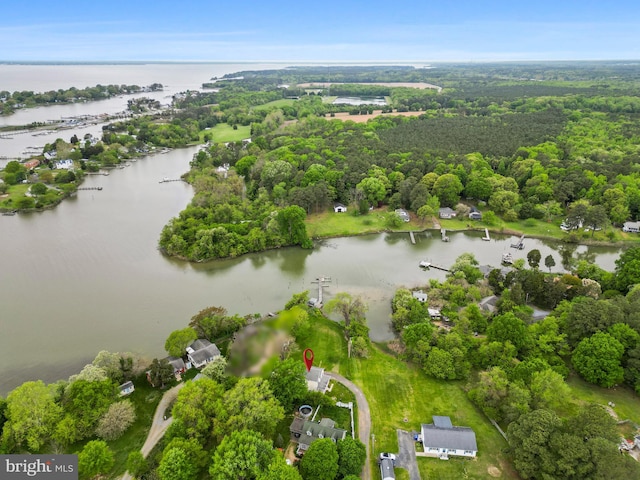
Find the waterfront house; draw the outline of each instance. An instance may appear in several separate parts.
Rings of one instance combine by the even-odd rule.
[[[24,163],[24,165],[27,170],[31,170],[39,166],[40,162],[38,159],[33,159]]]
[[[221,355],[217,346],[206,339],[196,339],[191,345],[186,348],[187,358],[193,367],[200,368],[209,363]]]
[[[623,230],[624,232],[633,233],[640,233],[640,222],[625,222],[623,226]]]
[[[135,389],[134,384],[131,382],[133,381],[129,381],[124,383],[119,386],[119,395],[121,396],[125,396],[131,394]]]
[[[55,169],[59,170],[66,169],[64,170],[69,170],[74,167],[73,166],[73,161],[70,159],[64,159],[66,160],[62,160],[55,163]]]
[[[403,209],[396,209],[395,212],[401,219],[401,220],[405,222],[409,222],[410,221],[410,217],[408,213]]]
[[[444,207],[439,209],[439,217],[442,219],[450,219],[456,217],[456,213],[455,210],[454,210],[449,207]]]
[[[183,359],[178,357],[171,357],[171,356],[166,358],[167,362],[172,366],[174,375],[177,379],[183,373],[185,372],[187,368]]]
[[[336,203],[334,206],[334,212],[337,213],[346,213],[347,211],[347,207],[344,205],[340,203]]]
[[[328,418],[324,418],[318,422],[307,420],[301,417],[296,417],[290,426],[291,440],[299,445],[296,450],[296,455],[302,455],[316,439],[329,438],[336,442],[345,438],[347,431],[336,427],[334,421]]]
[[[453,426],[450,417],[446,416],[433,416],[433,424],[422,424],[420,438],[423,444],[423,452],[416,452],[417,455],[435,457],[445,460],[450,456],[475,457],[477,453],[477,446],[475,433],[471,428],[467,427]]]
[[[472,206],[469,215],[469,219],[474,220],[482,220],[482,214],[477,208]]]
[[[330,378],[324,374],[324,369],[316,366],[312,366],[305,376],[308,390],[313,391],[318,391],[324,393],[327,389]]]
[[[428,296],[427,294],[420,290],[421,291],[413,291],[412,293],[412,297],[416,299],[421,303],[423,303],[427,302]]]

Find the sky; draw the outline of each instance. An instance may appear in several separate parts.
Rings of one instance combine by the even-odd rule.
[[[640,58],[640,2],[636,0],[542,0],[522,2],[518,0],[475,1],[459,0],[422,1],[390,0],[334,0],[182,1],[112,0],[108,2],[25,0],[5,2],[0,19],[0,61],[76,61],[197,61],[352,62],[457,62],[559,60],[628,60]]]

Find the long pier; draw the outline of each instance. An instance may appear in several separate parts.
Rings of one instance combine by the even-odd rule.
[[[104,188],[100,186],[96,187],[80,187],[76,189],[78,190],[101,190]]]
[[[180,179],[164,179],[158,182],[161,183],[177,182],[181,182],[184,180]]]
[[[485,228],[485,236],[481,239],[485,241],[491,241],[489,233],[488,228]]]
[[[441,231],[441,238],[443,242],[449,242],[450,239],[449,238],[446,234],[446,229],[442,228]]]
[[[414,232],[413,231],[409,231],[411,242],[411,243],[415,245],[416,243],[414,235]]]
[[[326,283],[331,282],[331,277],[319,277],[310,283],[318,283],[318,299],[310,299],[309,305],[314,307],[321,308],[323,304],[323,288],[327,286]]]

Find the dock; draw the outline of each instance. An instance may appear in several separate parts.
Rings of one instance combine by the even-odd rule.
[[[430,268],[433,268],[441,270],[447,272],[451,271],[450,270],[444,267],[434,264],[430,264]]]
[[[80,187],[76,189],[79,190],[96,190],[100,191],[104,188],[100,186],[97,187]]]
[[[323,305],[323,288],[327,286],[327,283],[331,282],[331,277],[319,277],[315,280],[310,283],[318,283],[318,298],[311,298],[308,303],[309,306],[314,307],[321,308]]]
[[[489,232],[487,228],[485,228],[485,236],[483,237],[482,238],[483,241],[488,241],[492,240],[490,238]]]
[[[414,232],[413,231],[409,231],[410,239],[411,239],[411,243],[415,245],[416,243],[414,235]]]
[[[180,179],[173,179],[165,178],[162,180],[158,182],[161,183],[177,182],[181,182],[184,180]]]
[[[449,238],[446,234],[446,229],[442,228],[441,231],[441,238],[443,242],[449,242],[450,239]]]
[[[525,236],[524,233],[516,243],[511,243],[511,248],[513,248],[520,249],[520,250],[524,249],[524,242]]]

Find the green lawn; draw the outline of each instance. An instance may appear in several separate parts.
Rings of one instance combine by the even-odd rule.
[[[16,185],[9,186],[7,193],[9,195],[6,197],[0,197],[0,208],[5,209],[15,209],[15,201],[19,198],[23,197],[29,189],[31,185],[27,184],[18,184]]]
[[[588,383],[582,379],[576,374],[572,373],[566,380],[571,389],[572,395],[575,398],[587,402],[600,404],[606,406],[610,401],[616,405],[613,409],[618,416],[620,421],[628,419],[640,425],[640,397],[628,387],[622,386],[609,389],[599,387],[595,385]]]
[[[233,142],[240,141],[250,137],[251,131],[250,126],[246,126],[238,125],[236,130],[232,126],[225,123],[221,123],[210,129],[201,131],[200,134],[201,141],[204,141],[204,135],[208,133],[212,135],[212,140],[214,143]]]
[[[355,215],[350,212],[342,213],[326,212],[309,215],[306,220],[307,231],[310,237],[315,238],[334,237],[373,233],[390,230],[385,224],[385,215],[390,213],[385,208],[374,210],[365,215]],[[419,221],[413,220],[411,222],[403,223],[400,228],[392,230],[405,231],[412,230],[417,231],[422,230],[431,224],[421,225]]]
[[[468,399],[460,383],[439,381],[429,378],[420,370],[378,350],[374,346],[368,359],[354,361],[351,378],[363,389],[369,403],[372,419],[372,432],[375,436],[374,457],[384,451],[394,452],[398,450],[396,429],[400,428],[411,431],[419,431],[421,423],[431,423],[433,415],[449,415],[455,425],[472,427],[476,434],[479,451],[478,458],[474,460],[462,460],[454,459],[447,462],[432,458],[420,458],[418,464],[423,479],[487,478],[489,466],[497,468],[502,472],[501,478],[517,478],[504,451],[508,446],[506,442],[489,422]]]

